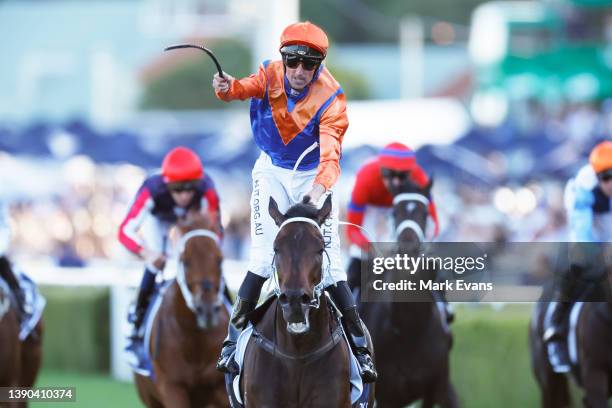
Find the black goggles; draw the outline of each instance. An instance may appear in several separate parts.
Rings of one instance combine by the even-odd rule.
[[[168,184],[168,190],[171,192],[175,192],[177,193],[191,191],[195,191],[197,188],[197,183],[195,182],[180,182],[176,183],[172,183]]]
[[[401,181],[405,181],[409,178],[410,172],[408,171],[399,171],[386,168],[382,168],[381,171],[383,178],[390,179],[397,178]]]
[[[609,182],[611,179],[612,181],[612,169],[597,173],[598,180],[604,182]]]
[[[283,62],[286,67],[293,69],[297,68],[299,65],[301,63],[304,70],[309,71],[313,70],[319,66],[322,60],[320,59],[289,54],[283,54]]]

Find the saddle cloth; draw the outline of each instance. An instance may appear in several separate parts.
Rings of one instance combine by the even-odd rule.
[[[359,368],[357,360],[353,353],[350,353],[350,372],[351,394],[351,404],[360,408],[366,408],[370,388],[368,384],[363,384],[359,372]],[[249,340],[253,333],[253,326],[250,322],[240,335],[238,339],[234,358],[239,367],[241,373],[244,360],[245,353]],[[238,408],[244,405],[240,388],[240,373],[232,379],[230,374],[226,374],[226,382],[231,382],[227,388],[228,393],[233,393],[229,397],[233,408]],[[345,332],[344,339],[349,350],[351,349]],[[237,407],[235,401],[239,404]]]
[[[128,362],[134,372],[141,375],[153,378],[152,363],[152,359],[149,352],[150,348],[151,334],[154,321],[162,302],[164,293],[174,280],[167,280],[160,283],[157,283],[151,295],[150,300],[145,315],[143,323],[145,335],[142,342],[134,343],[133,346],[135,353],[128,353]]]
[[[579,365],[577,338],[577,329],[578,323],[582,310],[584,303],[582,302],[576,302],[572,307],[569,318],[569,326],[567,342],[569,355],[572,366],[577,368]]]
[[[46,304],[46,300],[39,291],[34,281],[22,271],[14,271],[20,287],[24,294],[24,305],[25,315],[20,317],[20,323],[19,340],[24,341],[34,329],[40,320]],[[10,289],[6,283],[0,278],[0,282],[7,293],[10,293]]]

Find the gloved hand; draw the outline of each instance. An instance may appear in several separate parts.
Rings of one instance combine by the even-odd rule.
[[[166,264],[167,258],[165,254],[150,250],[146,248],[143,248],[140,253],[140,257],[144,260],[146,264],[152,266],[158,270],[163,270]]]
[[[231,81],[235,79],[230,75],[224,72],[223,71],[224,78],[220,77],[218,73],[214,74],[212,85],[215,91],[221,93],[225,93],[229,90],[231,85]]]

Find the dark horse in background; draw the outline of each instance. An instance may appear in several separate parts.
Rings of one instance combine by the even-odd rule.
[[[572,374],[584,391],[583,406],[591,408],[609,408],[608,400],[612,395],[612,298],[607,284],[600,287],[605,293],[597,293],[595,297],[607,298],[606,302],[584,302],[577,318],[575,337],[578,365],[573,365]],[[544,323],[549,305],[549,301],[540,301],[536,306],[531,320],[529,340],[531,352],[532,366],[535,376],[541,391],[541,407],[546,408],[563,408],[572,406],[568,377],[565,373],[554,373],[548,357],[546,346],[543,340]],[[550,299],[554,287],[550,285],[544,288],[542,299]],[[608,265],[607,270],[607,279],[609,283],[612,272]]]
[[[371,333],[375,349],[379,374],[376,391],[377,406],[381,408],[396,407],[403,407],[421,399],[423,408],[432,407],[437,404],[442,407],[457,407],[458,403],[456,394],[450,380],[449,367],[449,356],[452,343],[452,337],[430,292],[414,293],[426,301],[395,302],[391,301],[379,302],[361,302],[360,312]],[[397,253],[419,256],[429,211],[428,207],[432,181],[424,188],[420,188],[408,180],[394,189],[393,214],[397,240]],[[388,281],[396,274],[401,274],[401,279],[411,279],[409,274],[404,271],[389,271],[375,277]],[[421,280],[434,279],[433,273],[429,277],[425,271],[417,271],[412,277]],[[361,288],[362,293],[367,296],[367,291],[372,289],[370,285]],[[399,281],[399,276],[395,275],[394,281]],[[373,275],[367,272],[369,280]]]
[[[254,332],[246,347],[242,369],[241,386],[245,406],[289,408],[306,407],[312,408],[351,407],[349,372],[350,349],[343,336],[340,325],[323,290],[325,246],[320,226],[330,214],[332,206],[330,195],[320,210],[309,204],[296,204],[283,215],[272,197],[269,204],[269,213],[280,229],[274,243],[274,258],[273,265],[276,269],[273,275],[276,296],[266,302],[268,307],[257,309],[263,316],[254,319]],[[373,391],[368,406],[373,403]]]
[[[153,379],[135,373],[135,380],[140,397],[148,407],[186,408],[191,407],[228,407],[229,403],[226,395],[223,374],[215,369],[217,355],[225,336],[229,318],[227,310],[222,304],[224,286],[221,268],[222,256],[218,241],[218,231],[212,230],[212,223],[203,216],[190,214],[186,221],[179,222],[178,227],[182,235],[178,245],[179,259],[179,269],[176,280],[167,288],[152,327],[149,353],[153,360]]]
[[[20,319],[17,309],[16,301],[7,284],[0,279],[0,387],[32,387],[35,383],[42,359],[42,344],[43,324],[41,318],[29,336],[23,341],[19,341]],[[11,268],[10,262],[3,256],[0,260],[0,268]],[[28,403],[13,403],[13,407],[25,407]],[[0,402],[0,407],[4,406]]]

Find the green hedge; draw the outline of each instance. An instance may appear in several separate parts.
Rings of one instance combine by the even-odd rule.
[[[539,391],[531,370],[528,342],[528,331],[531,305],[511,305],[500,311],[495,311],[488,307],[475,309],[464,307],[457,309],[457,321],[453,323],[454,345],[451,356],[451,371],[452,379],[463,406],[472,408],[507,407],[539,407]]]
[[[48,369],[66,370],[84,372],[108,372],[110,364],[110,347],[109,290],[105,288],[79,287],[41,287],[41,291],[48,301],[44,314],[45,331],[43,341],[43,368]]]
[[[454,345],[451,355],[451,371],[452,379],[463,406],[474,408],[487,407],[530,407],[539,406],[539,391],[531,371],[528,344],[528,330],[531,305],[514,305],[497,312],[488,307],[472,308],[464,305],[458,308],[456,321],[453,325]],[[44,369],[77,372],[108,372],[110,357],[109,291],[105,288],[78,287],[74,288],[42,287],[42,291],[48,302],[44,317],[46,326],[44,342]]]

